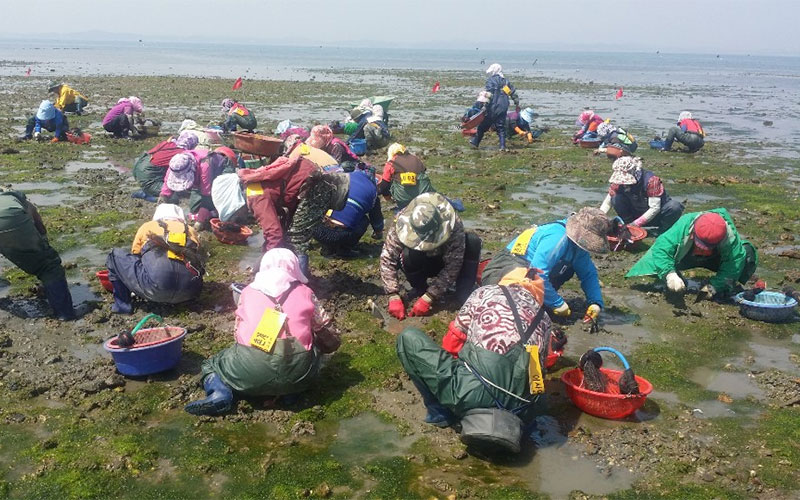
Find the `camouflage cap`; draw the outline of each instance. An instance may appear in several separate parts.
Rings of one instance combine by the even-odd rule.
[[[611,222],[603,211],[597,208],[588,207],[584,207],[577,213],[568,218],[566,225],[566,231],[567,237],[579,247],[589,252],[602,254],[609,252],[609,246],[607,237],[612,228]]]
[[[420,251],[431,251],[445,243],[449,239],[458,218],[454,209],[445,197],[438,193],[430,192],[419,195],[413,199],[398,215],[396,223],[396,231],[399,239],[404,246]]]

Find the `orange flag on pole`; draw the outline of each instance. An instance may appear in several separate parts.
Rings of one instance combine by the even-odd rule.
[[[622,96],[623,98],[623,89],[621,86],[616,93],[615,99],[620,99]]]
[[[236,90],[242,87],[243,82],[242,77],[239,77],[235,82],[233,85],[232,90]]]
[[[440,83],[438,80],[434,85],[432,89],[432,93],[435,93],[439,91],[440,87]]]

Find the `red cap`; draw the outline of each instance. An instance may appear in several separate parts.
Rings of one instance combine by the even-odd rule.
[[[214,152],[223,154],[224,155],[230,159],[235,165],[237,161],[236,156],[234,152],[231,148],[224,146],[222,146],[215,149]]]
[[[727,234],[727,223],[719,214],[712,212],[706,212],[696,219],[694,225],[694,239],[696,244],[703,248],[714,247],[724,239]]]

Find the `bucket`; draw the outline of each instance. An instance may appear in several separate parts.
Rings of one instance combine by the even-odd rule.
[[[748,318],[760,321],[776,323],[791,320],[794,316],[794,309],[798,303],[794,298],[789,297],[782,293],[763,291],[755,296],[752,301],[744,298],[744,292],[739,293],[734,297],[734,301],[740,304],[740,314]]]
[[[349,147],[353,153],[359,156],[366,154],[367,150],[367,143],[365,139],[352,139],[349,143]]]
[[[460,439],[466,446],[475,448],[487,453],[494,453],[504,451],[519,454],[522,431],[522,421],[518,416],[507,410],[496,408],[480,408],[467,411],[461,419],[462,429]]]
[[[238,306],[239,301],[241,293],[247,285],[240,283],[232,283],[229,287],[232,292],[233,299],[234,303]]]
[[[109,292],[113,292],[113,286],[109,279],[109,272],[107,269],[96,272],[96,276],[98,279],[102,287]]]
[[[181,357],[183,340],[186,334],[186,328],[167,326],[144,329],[140,329],[146,321],[152,318],[163,321],[159,316],[152,314],[147,314],[136,326],[131,332],[135,340],[135,345],[128,347],[120,347],[117,343],[117,335],[104,342],[104,349],[111,354],[119,373],[126,376],[144,376],[165,371],[170,369],[177,365]]]

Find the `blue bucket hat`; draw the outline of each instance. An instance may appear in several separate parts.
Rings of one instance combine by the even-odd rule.
[[[524,120],[529,124],[533,123],[535,113],[533,109],[529,107],[527,107],[520,112],[520,117]]]
[[[52,102],[48,100],[41,101],[41,103],[36,114],[36,118],[41,121],[45,121],[53,119],[55,116],[55,108]]]

